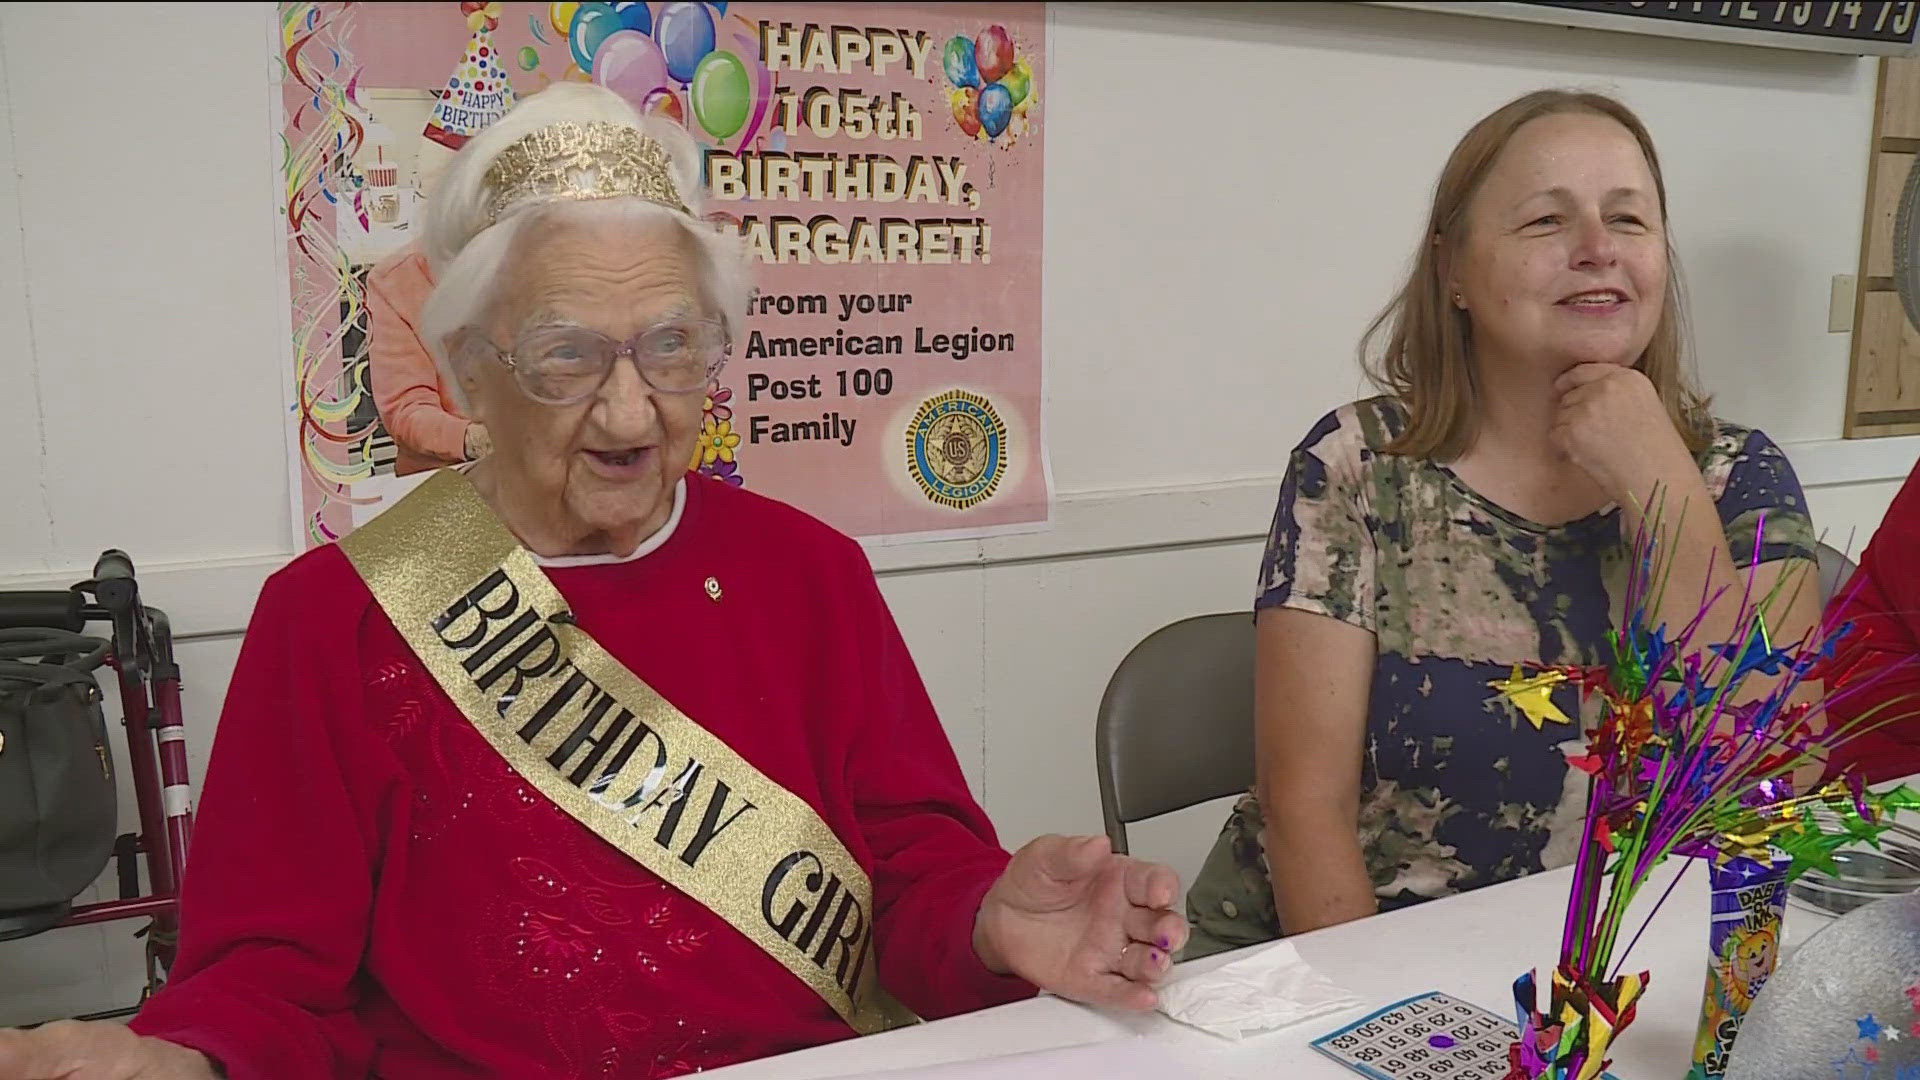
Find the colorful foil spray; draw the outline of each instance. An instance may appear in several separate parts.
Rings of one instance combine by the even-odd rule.
[[[1511,1048],[1509,1080],[1591,1080],[1604,1074],[1612,1041],[1632,1021],[1651,974],[1620,971],[1645,922],[1620,949],[1628,909],[1656,866],[1674,855],[1707,861],[1719,891],[1777,897],[1789,879],[1811,868],[1833,869],[1833,853],[1853,843],[1876,844],[1893,811],[1920,807],[1920,795],[1907,788],[1869,794],[1857,775],[1834,779],[1801,796],[1792,791],[1793,770],[1827,759],[1831,749],[1891,720],[1884,705],[1844,723],[1828,723],[1825,707],[1867,688],[1887,669],[1857,675],[1862,648],[1842,646],[1852,627],[1824,621],[1803,640],[1783,647],[1771,639],[1765,613],[1785,608],[1786,580],[1757,600],[1750,584],[1740,597],[1731,643],[1695,643],[1720,594],[1704,597],[1696,616],[1676,634],[1665,624],[1649,625],[1659,609],[1667,569],[1656,566],[1657,518],[1635,536],[1624,605],[1625,626],[1608,633],[1607,663],[1591,666],[1535,666],[1491,685],[1534,723],[1564,717],[1547,698],[1554,686],[1569,682],[1604,704],[1584,754],[1569,763],[1591,775],[1588,808],[1547,1009],[1539,1010],[1534,972],[1521,976],[1513,987],[1522,1036]],[[1825,701],[1796,702],[1796,692],[1808,678],[1825,683]],[[1714,1017],[1715,1038],[1730,1044],[1741,1016]],[[1776,680],[1763,694],[1740,693],[1755,672]],[[1761,522],[1751,565],[1759,563]],[[1649,921],[1672,887],[1648,911]]]

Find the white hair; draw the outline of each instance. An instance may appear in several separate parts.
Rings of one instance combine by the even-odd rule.
[[[562,82],[527,97],[463,147],[443,172],[425,209],[421,244],[436,285],[420,316],[421,332],[453,400],[465,411],[470,406],[447,340],[459,331],[479,325],[522,233],[564,222],[590,221],[602,226],[648,218],[672,220],[683,228],[698,255],[700,293],[736,339],[752,291],[744,244],[737,235],[702,220],[705,191],[700,178],[700,150],[684,127],[666,120],[641,116],[619,95],[596,85]],[[520,139],[536,131],[565,122],[584,124],[606,122],[636,129],[666,149],[675,186],[693,217],[637,196],[593,200],[537,199],[514,204],[496,222],[489,219],[495,194],[486,176],[497,157]]]

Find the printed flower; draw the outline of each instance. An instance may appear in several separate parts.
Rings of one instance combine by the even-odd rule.
[[[744,478],[739,472],[737,463],[732,461],[717,461],[712,464],[704,465],[699,469],[699,474],[725,483],[731,486],[740,487],[744,485]]]
[[[741,442],[740,435],[734,433],[729,420],[707,420],[699,436],[699,442],[703,464],[711,464],[717,461],[733,463],[735,449]]]
[[[715,421],[729,421],[733,412],[728,404],[733,396],[730,388],[722,387],[717,383],[710,383],[703,406],[703,413],[706,418]]]

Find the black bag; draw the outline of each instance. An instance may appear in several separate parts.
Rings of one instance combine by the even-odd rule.
[[[44,908],[63,915],[68,903],[98,879],[114,849],[117,824],[117,795],[100,690],[92,673],[106,661],[108,641],[50,628],[0,629],[0,915]]]

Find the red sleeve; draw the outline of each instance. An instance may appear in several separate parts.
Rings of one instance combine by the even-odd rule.
[[[355,1018],[356,980],[369,932],[375,863],[382,826],[362,793],[390,770],[390,757],[361,719],[361,680],[352,663],[359,619],[328,616],[343,591],[360,588],[351,578],[333,582],[327,558],[347,566],[337,552],[323,550],[267,581],[246,634],[217,731],[184,881],[180,948],[169,985],[148,1002],[131,1025],[137,1032],[196,1048],[222,1063],[232,1080],[321,1080],[368,1075],[372,1042]]]
[[[1839,588],[1826,616],[1830,626],[1851,622],[1854,630],[1841,644],[1840,656],[1855,648],[1861,650],[1859,664],[1846,671],[1840,684],[1827,686],[1829,719],[1845,724],[1880,709],[1870,724],[1887,717],[1899,717],[1839,747],[1835,765],[1859,764],[1869,782],[1895,779],[1920,772],[1920,637],[1920,468],[1916,468],[1888,509],[1852,578]]]
[[[1010,860],[985,814],[972,797],[957,760],[908,651],[862,554],[849,540],[858,587],[858,615],[872,638],[867,647],[870,696],[850,764],[851,782],[863,836],[874,857],[875,939],[881,981],[902,1003],[924,1018],[935,1019],[1033,996],[1036,988],[1020,978],[993,974],[973,950],[973,929],[982,897]]]

